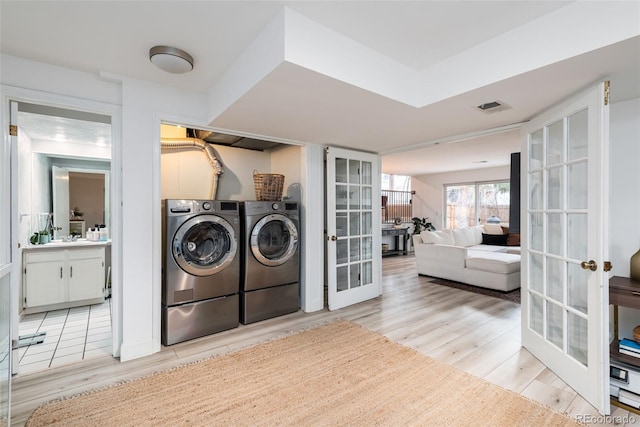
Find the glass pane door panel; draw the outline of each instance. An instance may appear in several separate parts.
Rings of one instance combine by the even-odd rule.
[[[587,283],[589,276],[589,271],[582,269],[579,264],[568,263],[567,292],[567,305],[583,313],[587,314],[587,304],[588,292]]]
[[[588,353],[587,330],[587,320],[581,316],[568,312],[567,327],[568,349],[568,354],[585,366],[588,364]]]
[[[362,284],[364,285],[371,284],[373,281],[373,266],[372,262],[366,262],[362,264],[363,268],[362,277]]]
[[[337,237],[343,237],[348,235],[347,220],[347,213],[345,212],[336,212],[336,233]]]
[[[348,185],[336,185],[336,210],[346,210],[348,207]]]
[[[588,129],[588,108],[569,117],[568,118],[568,159],[572,160],[588,156],[587,155]]]
[[[562,167],[556,167],[548,170],[547,173],[548,192],[547,207],[549,209],[560,209],[563,207],[562,200],[563,195],[562,190],[563,183],[562,176]]]
[[[543,299],[539,296],[534,294],[530,294],[530,310],[529,314],[530,320],[530,328],[541,335],[543,335]]]
[[[368,210],[372,209],[372,188],[369,186],[363,186],[362,189],[362,209],[366,209]]]
[[[567,183],[569,190],[567,196],[567,209],[587,209],[588,197],[588,168],[586,160],[585,162],[576,163],[568,166],[567,171]]]
[[[567,217],[567,257],[576,260],[587,260],[588,254],[587,240],[588,232],[588,218],[587,214],[568,214]]]
[[[361,164],[361,183],[364,185],[372,185],[372,163],[367,161],[362,161]]]
[[[547,300],[547,309],[546,313],[547,317],[547,339],[559,348],[563,349],[563,329],[561,325],[564,325],[563,317],[564,311],[562,307]]]
[[[558,302],[562,303],[564,300],[563,294],[564,286],[564,261],[553,258],[547,258],[546,283],[546,295]]]
[[[548,127],[547,161],[547,165],[553,165],[561,163],[564,161],[564,132],[563,121],[559,121],[554,123]]]
[[[530,209],[533,210],[538,210],[543,209],[543,176],[541,171],[537,171],[530,174],[529,185]]]
[[[370,212],[363,212],[362,215],[362,233],[363,235],[368,234],[372,234],[372,213]]]
[[[530,135],[529,146],[529,151],[530,155],[529,162],[529,169],[534,170],[542,168],[544,164],[543,151],[543,130],[541,129],[534,132]]]
[[[364,260],[368,260],[372,259],[373,254],[372,252],[373,242],[372,237],[364,237],[362,240],[362,259]]]
[[[354,184],[360,184],[360,161],[356,160],[349,160],[349,183]]]
[[[353,288],[358,287],[361,285],[360,280],[360,269],[361,265],[362,264],[359,263],[355,264],[351,264],[350,267],[350,287]]]
[[[342,183],[347,183],[347,160],[343,158],[336,158],[335,163],[335,181]]]
[[[357,238],[351,238],[350,241],[350,261],[359,261],[360,259],[360,244],[361,246],[360,238],[355,237]]]
[[[360,186],[350,185],[349,188],[349,209],[360,209]]]
[[[350,225],[349,234],[352,236],[360,235],[361,234],[360,223],[360,213],[358,212],[351,212],[349,213],[350,221]]]
[[[347,239],[341,239],[343,240],[338,240],[336,243],[337,248],[336,253],[336,264],[343,264],[347,263],[348,259],[348,243]]]
[[[562,246],[563,240],[557,237],[563,236],[563,227],[562,223],[563,215],[554,213],[552,214],[547,214],[547,252],[552,254],[561,256],[563,255]]]
[[[529,258],[530,262],[530,274],[530,279],[529,281],[531,289],[543,294],[543,259],[542,255],[532,253]]]
[[[544,236],[543,219],[543,213],[531,213],[530,216],[530,245],[531,249],[541,251],[543,250],[543,240]]]
[[[337,288],[337,292],[349,290],[348,278],[349,280],[348,270],[348,266],[340,266],[336,270]]]

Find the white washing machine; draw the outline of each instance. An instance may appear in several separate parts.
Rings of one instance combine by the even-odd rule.
[[[239,326],[239,298],[241,263],[240,241],[241,225],[239,201],[193,200],[175,200],[169,199],[162,202],[163,233],[162,308],[162,344],[169,345]]]
[[[299,307],[299,280],[300,258],[299,213],[298,202],[246,201],[240,206],[243,212],[245,236],[243,279],[240,295],[241,309],[241,322],[247,324],[297,311]]]

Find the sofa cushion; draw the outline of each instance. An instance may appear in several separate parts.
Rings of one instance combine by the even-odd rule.
[[[475,242],[476,245],[482,244],[482,235],[484,232],[484,228],[481,224],[476,226],[470,227],[474,234]]]
[[[456,246],[461,246],[466,247],[475,245],[476,241],[474,233],[468,226],[463,228],[455,229],[451,231]]]
[[[507,245],[507,241],[508,235],[504,234],[501,235],[497,234],[487,234],[483,233],[482,236],[482,244],[487,245],[494,245],[505,246]]]
[[[466,248],[470,251],[491,252],[502,252],[507,253],[508,251],[508,247],[504,246],[490,245],[485,245],[479,244],[481,245],[476,245],[468,247]]]
[[[472,254],[466,260],[466,266],[468,269],[472,269],[503,274],[507,274],[520,271],[520,256],[518,255],[498,252],[483,252]]]
[[[428,244],[435,244],[454,245],[454,239],[448,230],[444,230],[440,231],[425,231],[421,232],[420,236],[423,243]]]
[[[498,224],[484,224],[483,226],[485,231],[484,232],[485,234],[502,235],[504,234],[504,231],[502,227]]]

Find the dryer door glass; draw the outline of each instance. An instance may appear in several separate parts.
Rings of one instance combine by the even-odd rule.
[[[191,218],[179,228],[174,237],[173,248],[173,253],[176,263],[186,272],[194,275],[203,276],[214,274],[224,268],[234,260],[237,250],[237,237],[229,222],[223,218],[212,215],[202,215]]]
[[[258,261],[265,265],[272,266],[277,266],[283,264],[292,258],[296,252],[298,241],[298,233],[296,228],[292,221],[286,216],[279,214],[272,214],[261,219],[254,227],[250,239],[252,252]]]
[[[207,267],[217,264],[230,251],[230,236],[226,229],[220,225],[215,223],[205,222],[194,226],[185,233],[182,243],[182,253],[185,259],[189,262],[200,266]]]

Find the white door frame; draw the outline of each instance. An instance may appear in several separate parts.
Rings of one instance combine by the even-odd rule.
[[[111,256],[112,270],[111,278],[112,286],[112,338],[113,342],[112,351],[113,357],[119,357],[122,340],[122,251],[121,247],[122,237],[122,143],[121,139],[122,129],[122,117],[121,106],[102,102],[4,85],[0,85],[0,96],[2,104],[8,107],[10,101],[16,101],[89,112],[111,116],[111,201],[110,205],[112,209],[111,220],[112,258]],[[18,234],[12,229],[12,248],[17,248],[12,255],[13,266],[12,277],[12,307],[16,307],[16,312],[12,316],[13,327],[17,334],[19,298],[17,291],[21,285],[22,274],[20,274],[22,251],[19,247]],[[13,224],[18,224],[19,219],[17,191],[17,181],[13,180],[11,192],[11,220]],[[8,141],[9,117],[8,108],[1,108],[4,113],[2,119],[3,126],[2,135]],[[11,151],[12,167],[16,167],[17,161],[13,158],[18,154]]]

